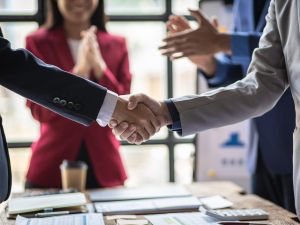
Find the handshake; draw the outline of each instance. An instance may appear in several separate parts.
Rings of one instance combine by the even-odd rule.
[[[114,135],[119,136],[121,139],[126,140],[130,143],[135,144],[140,144],[145,141],[149,140],[149,138],[159,131],[161,127],[171,124],[172,122],[171,116],[167,107],[165,103],[157,101],[144,94],[134,94],[136,95],[123,96],[119,96],[116,106],[109,124],[109,127],[113,129]]]

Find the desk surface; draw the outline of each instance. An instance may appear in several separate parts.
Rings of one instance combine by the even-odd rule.
[[[185,186],[195,195],[198,196],[206,196],[220,194],[227,198],[234,203],[234,206],[238,208],[261,208],[267,211],[270,215],[270,219],[268,222],[274,225],[287,225],[300,224],[300,223],[296,222],[295,223],[296,215],[287,211],[276,205],[257,196],[253,195],[245,195],[243,189],[236,185],[230,182],[216,181],[218,182],[200,182]],[[13,220],[7,220],[5,214],[2,209],[0,213],[0,225],[11,225],[16,222]],[[115,223],[111,221],[112,222],[106,222],[107,225],[115,225]]]

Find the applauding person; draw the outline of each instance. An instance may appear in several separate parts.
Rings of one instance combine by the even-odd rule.
[[[48,19],[46,25],[27,37],[26,48],[46,62],[57,66],[76,75],[106,87],[110,90],[122,95],[130,92],[131,75],[129,70],[128,53],[124,38],[107,33],[105,25],[104,0],[87,0],[83,1],[63,0],[48,0]],[[41,129],[40,137],[32,144],[32,154],[27,175],[26,187],[53,188],[61,188],[61,183],[59,166],[64,159],[85,161],[88,165],[87,188],[107,187],[123,185],[126,178],[126,173],[119,152],[119,142],[108,127],[101,127],[96,123],[92,123],[88,128],[66,119],[28,100],[27,104],[34,118],[40,123]]]

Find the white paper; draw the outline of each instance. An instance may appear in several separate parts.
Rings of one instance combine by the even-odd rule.
[[[103,213],[104,215],[108,215],[120,213],[144,213],[161,211],[168,210],[191,209],[197,209],[201,204],[199,200],[195,197],[180,197],[176,198],[165,198],[141,200],[137,200],[119,201],[95,203],[96,212]]]
[[[101,214],[76,214],[72,215],[62,216],[58,216],[43,218],[26,218],[19,216],[17,217],[16,221],[16,225],[104,225],[103,215]]]
[[[204,225],[218,225],[217,220],[211,217],[210,217],[198,212],[194,212],[196,213],[176,213],[164,214],[160,214],[145,216],[146,219],[150,221],[153,225]]]
[[[234,204],[221,196],[218,195],[209,197],[203,198],[201,198],[200,201],[204,204],[206,208],[211,209],[220,209],[227,208],[233,206],[233,205]]]
[[[138,218],[134,215],[115,215],[111,216],[107,216],[106,219],[109,220],[124,219],[134,219]]]
[[[99,202],[104,201],[116,201],[145,199],[160,198],[173,197],[177,197],[192,196],[184,187],[175,185],[164,185],[162,186],[157,186],[135,187],[130,188],[126,187],[124,189],[123,187],[100,189],[102,190],[89,191],[91,201]]]
[[[118,219],[117,221],[117,225],[147,225],[149,222],[147,220],[143,219],[134,220],[126,219]]]

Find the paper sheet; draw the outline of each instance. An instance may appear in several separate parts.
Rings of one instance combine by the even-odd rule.
[[[211,217],[209,217],[201,213],[196,212],[194,213],[179,213],[163,214],[149,215],[144,217],[154,225],[205,225],[219,225],[215,222],[217,222],[217,220]]]
[[[17,217],[16,221],[16,225],[104,225],[103,215],[101,214],[76,214],[72,215],[62,216],[58,216],[43,218],[27,218],[19,216]]]

